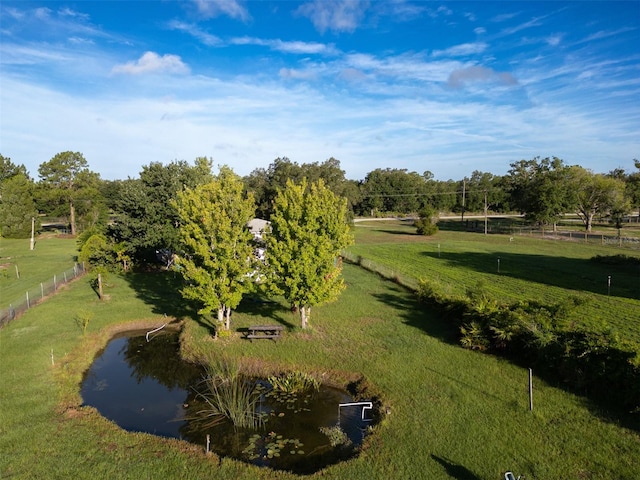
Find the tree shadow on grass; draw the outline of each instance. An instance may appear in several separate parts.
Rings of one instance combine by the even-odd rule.
[[[236,312],[244,315],[270,319],[282,325],[290,330],[296,326],[290,321],[292,317],[290,310],[280,303],[259,293],[253,293],[245,296],[237,307]]]
[[[388,292],[373,294],[379,301],[396,309],[404,320],[407,325],[420,329],[428,335],[449,344],[458,344],[458,331],[456,326],[452,323],[446,321],[441,315],[422,304],[415,298],[415,294],[407,289],[390,281],[389,282]]]
[[[516,253],[506,251],[491,253],[466,252],[462,253],[452,253],[444,252],[422,252],[421,255],[432,257],[447,263],[451,266],[483,273],[496,275],[496,278],[506,277],[543,284],[576,291],[587,291],[598,294],[636,299],[640,299],[640,291],[637,280],[640,269],[637,265],[607,265],[584,259]],[[612,277],[611,289],[607,289],[608,276]]]
[[[139,298],[147,304],[152,306],[153,313],[179,319],[186,318],[198,319],[197,309],[194,305],[182,298],[180,291],[182,284],[182,278],[172,272],[149,272],[125,274],[124,278],[134,290]]]
[[[431,454],[431,458],[443,466],[448,476],[457,480],[480,480],[480,477],[476,475],[471,471],[465,467],[461,465],[454,463],[450,460],[433,454]]]
[[[405,320],[406,324],[421,330],[430,336],[452,345],[456,345],[460,348],[458,327],[436,312],[430,310],[415,299],[411,298],[412,293],[401,286],[390,282],[387,292],[373,295],[380,301],[395,308]],[[636,432],[640,431],[640,415],[621,410],[610,405],[605,401],[600,401],[587,393],[577,390],[558,380],[554,367],[552,367],[544,369],[537,369],[535,374],[552,386],[581,397],[584,406],[590,410],[592,414],[604,420],[627,428]],[[528,367],[516,358],[507,358],[506,360],[524,367]],[[457,381],[443,373],[431,370],[452,380]]]

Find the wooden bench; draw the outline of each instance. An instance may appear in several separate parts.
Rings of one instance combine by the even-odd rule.
[[[284,329],[282,325],[256,325],[248,327],[248,329],[245,338],[252,340],[255,339],[271,339],[276,340],[280,338],[281,334]]]

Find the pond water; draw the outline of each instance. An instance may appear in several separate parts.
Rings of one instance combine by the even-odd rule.
[[[209,434],[211,450],[222,456],[229,456],[249,463],[302,474],[312,473],[328,465],[350,458],[356,454],[370,424],[370,411],[363,412],[361,406],[338,406],[345,403],[352,403],[353,399],[345,391],[321,385],[320,390],[302,395],[275,394],[267,380],[255,380],[263,390],[258,407],[266,419],[264,427],[256,429],[236,429],[227,421],[212,426],[196,413],[202,409],[202,403],[195,392],[201,388],[204,369],[180,360],[177,334],[164,333],[152,334],[148,342],[143,332],[114,337],[97,357],[85,375],[81,388],[81,394],[85,405],[93,406],[104,416],[126,430],[182,439],[205,447]]]

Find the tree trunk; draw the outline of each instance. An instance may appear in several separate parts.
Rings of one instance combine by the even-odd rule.
[[[220,324],[224,324],[224,310],[225,310],[224,306],[220,306],[217,311],[218,323]]]
[[[301,328],[305,330],[308,326],[309,319],[311,314],[311,307],[309,306],[310,307],[301,306],[300,308],[301,322]]]
[[[591,232],[592,230],[592,224],[594,216],[595,215],[591,213],[586,216],[586,228],[587,232]]]
[[[230,324],[231,308],[227,307],[225,307],[225,328],[226,330],[230,330]]]
[[[71,235],[76,235],[76,230],[75,211],[75,207],[72,200],[71,202],[70,200],[70,219]]]

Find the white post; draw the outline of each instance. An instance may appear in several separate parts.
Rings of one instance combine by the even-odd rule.
[[[26,295],[27,308],[29,309],[30,307],[29,294],[27,290]]]
[[[529,368],[529,403],[530,411],[533,411],[533,393],[532,374],[532,370],[533,369]]]
[[[34,243],[35,245],[34,236],[34,229],[35,219],[36,218],[32,217],[31,222],[31,233],[30,246],[30,250],[34,250]]]
[[[44,296],[44,290],[43,285],[44,284],[40,283],[41,289],[41,297],[43,300]]]

